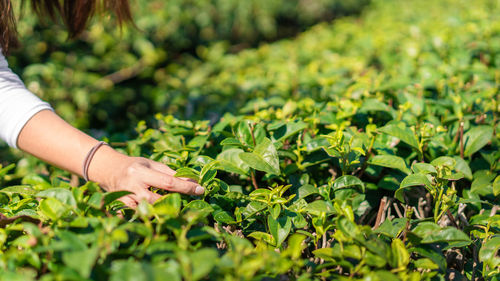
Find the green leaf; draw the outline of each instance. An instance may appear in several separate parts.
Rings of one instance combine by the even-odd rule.
[[[181,207],[181,197],[179,193],[169,193],[156,201],[153,205],[155,213],[168,216],[176,217],[179,215]]]
[[[229,146],[233,146],[244,147],[243,145],[238,139],[234,138],[227,138],[222,141],[221,141],[220,145],[224,146],[228,145]]]
[[[319,189],[316,187],[310,184],[306,184],[298,188],[296,197],[297,199],[301,199],[306,197],[312,194],[317,194],[319,193]]]
[[[284,140],[293,135],[303,130],[307,127],[307,124],[301,121],[297,121],[297,122],[286,123],[286,125],[280,127],[276,130],[274,132],[273,137],[276,141],[280,141]]]
[[[333,248],[320,248],[316,250],[315,250],[312,252],[315,256],[325,260],[335,260],[332,258],[336,257],[340,257],[340,254],[337,254]]]
[[[383,268],[386,266],[387,262],[386,257],[384,256],[375,254],[370,251],[366,251],[364,261],[365,259],[366,264],[371,266],[379,268]],[[382,279],[385,280],[387,279]]]
[[[461,242],[465,242],[470,243],[471,241],[469,237],[465,233],[458,229],[454,227],[448,227],[442,228],[438,225],[434,223],[430,222],[422,222],[415,227],[412,231],[413,233],[422,238],[421,243],[444,243]]]
[[[399,189],[395,191],[395,197],[399,200],[404,203],[404,198],[403,193],[411,187],[416,186],[422,186],[422,185],[431,190],[432,186],[432,185],[428,178],[425,174],[411,174],[404,178],[400,185]]]
[[[397,238],[392,241],[391,247],[392,253],[391,265],[396,268],[406,268],[410,261],[410,257],[408,252],[404,244],[400,239]]]
[[[244,144],[244,145],[253,147],[254,145],[252,137],[250,128],[249,121],[244,120],[240,122],[239,123],[236,131],[236,135],[239,141]]]
[[[81,276],[85,278],[89,278],[92,269],[95,263],[98,256],[98,247],[94,247],[85,250],[75,251],[64,251],[62,255],[62,259],[65,265],[70,268],[78,272]]]
[[[379,111],[384,112],[390,114],[393,118],[394,120],[396,117],[396,113],[394,109],[386,104],[376,99],[366,99],[362,104],[361,109],[360,107],[360,112]]]
[[[383,270],[378,270],[380,271],[375,271],[375,275],[376,275],[378,280],[391,281],[397,281],[402,280],[398,278],[397,275],[396,275],[389,271]]]
[[[355,238],[359,238],[360,233],[360,229],[358,225],[346,217],[342,216],[337,219],[337,226],[338,230],[342,231],[345,236]]]
[[[129,260],[116,260],[112,262],[110,272],[110,281],[163,281],[161,280],[181,281],[180,270],[179,265],[174,260],[169,260],[163,263],[153,265],[146,262],[139,262],[131,259]]]
[[[437,174],[437,171],[433,165],[426,163],[422,163],[416,162],[412,165],[412,169],[414,173],[429,174]]]
[[[201,200],[194,200],[190,202],[183,208],[183,210],[181,211],[186,212],[184,211],[189,210],[204,211],[213,212],[214,210],[212,206],[206,202]]]
[[[68,206],[65,205],[58,200],[52,197],[48,197],[48,198],[42,200],[40,203],[39,209],[44,216],[54,221],[58,220],[61,217],[69,210]]]
[[[419,269],[430,270],[439,269],[439,267],[435,262],[428,258],[421,258],[414,261],[414,266]]]
[[[51,184],[43,177],[39,175],[35,174],[29,174],[23,178],[21,182],[24,185],[30,185],[36,188],[37,189],[41,190],[45,189],[52,188]]]
[[[232,173],[243,175],[248,175],[250,167],[238,156],[244,151],[238,148],[229,148],[231,149],[226,149],[219,154],[216,159],[218,162],[217,169]]]
[[[400,156],[388,155],[376,155],[372,157],[368,160],[368,164],[374,165],[381,166],[389,168],[397,169],[405,173],[406,174],[410,174],[411,172],[408,168],[403,158],[399,157]]]
[[[227,211],[220,210],[215,212],[214,212],[213,216],[215,221],[220,222],[218,223],[232,224],[236,223],[235,220]]]
[[[496,174],[491,172],[487,170],[479,170],[481,171],[476,171],[474,174],[474,179],[471,184],[470,189],[471,192],[482,196],[486,196],[493,193],[493,181],[495,180]]]
[[[274,238],[271,234],[259,231],[255,231],[250,234],[247,236],[253,238],[259,241],[263,241],[271,245],[275,245],[276,243],[275,239]]]
[[[436,167],[442,167],[446,166],[453,169],[455,167],[456,163],[454,159],[454,158],[446,156],[441,156],[431,161],[431,164]]]
[[[480,126],[474,127],[467,132],[463,135],[464,143],[464,156],[469,157],[482,148],[492,139],[493,135],[493,129],[491,126],[487,126],[483,125],[484,126]]]
[[[292,222],[295,227],[296,228],[298,229],[306,227],[308,224],[308,223],[304,217],[301,213],[294,213],[295,216],[292,216]]]
[[[214,267],[218,260],[218,252],[214,249],[208,248],[204,248],[190,254],[191,266],[191,280],[199,280],[206,277]]]
[[[492,187],[493,191],[493,195],[496,196],[498,196],[500,193],[500,176],[497,176],[494,181]]]
[[[417,247],[414,247],[407,250],[411,253],[416,253],[422,256],[431,260],[437,265],[441,272],[445,272],[447,267],[446,259],[441,252],[441,251],[430,245],[422,244]]]
[[[217,174],[217,170],[213,169],[214,170],[208,170],[205,174],[204,172],[203,176],[200,181],[200,185],[205,186],[206,186],[213,180],[214,180]]]
[[[304,241],[306,238],[306,236],[301,234],[295,234],[291,235],[287,242],[288,246],[284,253],[286,256],[290,256],[292,260],[297,260],[302,256],[302,252],[306,246],[306,242],[305,244]]]
[[[38,191],[32,188],[31,186],[27,185],[15,185],[17,186],[12,186],[1,189],[0,192],[10,194],[20,194],[24,196],[31,196],[35,195]]]
[[[482,246],[479,251],[479,260],[487,264],[491,269],[498,268],[500,265],[500,258],[498,254],[500,250],[500,236],[493,236],[492,238],[485,242]]]
[[[453,159],[454,159],[456,163],[455,168],[456,171],[462,173],[465,177],[466,179],[471,180],[472,180],[473,176],[471,169],[466,161],[458,156],[454,156]]]
[[[281,245],[286,239],[290,232],[291,228],[291,221],[290,217],[281,217],[277,219],[274,219],[270,214],[268,217],[268,223],[269,231],[273,237],[275,242],[276,242],[275,246],[280,247]]]
[[[281,206],[280,204],[276,204],[273,206],[269,206],[268,208],[271,215],[274,219],[278,219],[279,216],[281,212]]]
[[[113,192],[108,192],[104,194],[103,205],[106,206],[110,204],[116,200],[122,197],[133,193],[129,191],[115,191]]]
[[[63,188],[51,188],[40,192],[35,195],[38,197],[47,198],[51,197],[56,199],[63,203],[72,207],[76,207],[76,201],[73,195],[73,194],[70,190]]]
[[[407,218],[395,218],[397,219],[390,220],[386,220],[373,232],[383,234],[387,236],[392,238],[396,238],[399,233],[405,228],[408,220]]]
[[[264,189],[260,188],[262,189],[257,189],[252,191],[249,195],[252,199],[255,198],[262,198],[262,199],[266,198],[271,194],[271,190],[267,189]]]
[[[191,168],[185,167],[183,167],[176,170],[175,177],[184,178],[188,178],[197,181],[200,179],[200,173],[196,170]]]
[[[217,160],[215,160],[205,165],[202,169],[200,173],[200,182],[202,185],[207,183],[212,180],[216,176],[216,172],[215,168],[218,164]]]
[[[365,186],[363,182],[358,178],[350,175],[345,175],[338,178],[334,180],[333,187],[334,191],[345,189],[358,187],[360,191],[364,193],[365,191]]]
[[[409,145],[419,150],[419,146],[417,137],[415,135],[412,130],[402,123],[398,124],[390,124],[378,129],[381,132],[390,135],[399,139]]]
[[[308,204],[304,209],[306,212],[314,215],[318,216],[322,213],[331,213],[335,210],[334,209],[331,203],[323,200],[317,200]]]
[[[268,138],[264,138],[262,142],[256,146],[255,150],[251,153],[245,152],[239,154],[240,159],[244,162],[249,166],[257,170],[267,172],[267,173],[279,175],[280,173],[280,168],[279,163],[278,154],[276,149],[272,143]]]
[[[246,206],[242,214],[247,218],[250,217],[255,214],[258,213],[264,209],[267,208],[267,204],[263,203],[264,202],[252,201]]]
[[[0,178],[4,177],[9,171],[15,168],[15,164],[11,164],[6,166],[7,167],[3,167],[0,163]]]
[[[95,194],[94,192],[88,200],[87,203],[90,207],[97,209],[100,209],[103,197],[103,193],[97,192]]]

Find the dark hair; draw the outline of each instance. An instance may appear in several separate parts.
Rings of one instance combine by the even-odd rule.
[[[118,24],[121,25],[126,22],[132,22],[132,17],[129,2],[128,0],[31,0],[31,5],[33,9],[39,17],[46,16],[50,17],[53,21],[57,21],[59,17],[68,29],[68,35],[70,39],[75,38],[84,31],[90,19],[98,12],[107,10],[111,11],[115,14]],[[19,46],[16,24],[16,20],[13,11],[11,0],[0,0],[0,46],[5,55],[11,48]]]

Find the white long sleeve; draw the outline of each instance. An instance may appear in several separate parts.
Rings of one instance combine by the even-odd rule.
[[[47,109],[52,110],[51,106],[47,103],[42,101],[27,89],[21,79],[9,69],[8,64],[0,49],[0,138],[7,142],[8,145],[17,149],[17,140],[21,131],[27,122],[39,111]]]

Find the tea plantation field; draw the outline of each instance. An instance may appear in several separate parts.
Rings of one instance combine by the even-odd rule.
[[[22,47],[9,57],[10,67],[22,76],[29,89],[38,95],[51,101],[56,110],[68,121],[81,128],[101,129],[108,133],[123,133],[140,120],[152,116],[151,112],[162,111],[167,106],[184,104],[184,100],[173,99],[164,87],[156,82],[162,80],[160,68],[189,54],[196,56],[203,48],[217,42],[225,44],[232,53],[265,42],[275,41],[280,38],[292,36],[318,22],[359,13],[368,4],[370,0],[316,0],[312,6],[308,0],[250,0],[246,1],[232,0],[168,0],[133,0],[133,15],[136,27],[126,26],[120,29],[106,16],[96,17],[85,33],[77,40],[67,40],[65,28],[32,15],[26,4],[19,22],[19,31]],[[187,118],[204,117],[188,115],[176,113]]]
[[[177,171],[177,176],[195,179],[207,189],[202,197],[191,197],[157,190],[164,196],[154,204],[141,203],[134,211],[116,200],[126,192],[105,193],[92,182],[75,188],[69,175],[28,156],[0,169],[0,280],[384,280],[500,280],[500,1],[422,0],[416,1],[374,0],[361,16],[319,24],[295,37],[232,53],[226,43],[199,46],[197,53],[155,68],[153,86],[165,91],[165,109],[154,116],[155,122],[138,121],[135,138],[110,143],[125,153],[161,161]],[[203,116],[207,118],[183,118],[179,116]]]

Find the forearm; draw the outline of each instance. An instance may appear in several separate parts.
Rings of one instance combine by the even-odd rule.
[[[204,193],[204,188],[193,181],[174,177],[175,172],[166,165],[142,157],[130,157],[117,152],[108,146],[101,146],[91,160],[88,172],[89,179],[100,184],[107,191],[125,190],[134,193],[119,199],[129,206],[134,207],[142,200],[153,202],[161,196],[150,191],[150,187],[189,194],[200,195]],[[50,110],[43,110],[33,116],[22,129],[17,140],[17,147],[47,162],[79,175],[83,173],[83,163],[88,153],[99,141],[74,128]]]
[[[18,138],[17,144],[19,148],[47,162],[78,175],[82,175],[82,164],[88,152],[98,141],[73,127],[50,110],[43,110],[32,117],[22,130]],[[97,152],[92,160],[92,164],[89,169],[89,179],[99,183],[105,187],[110,185],[114,180],[112,170],[121,168],[111,165],[118,165],[125,164],[127,157],[106,146],[102,146]]]

